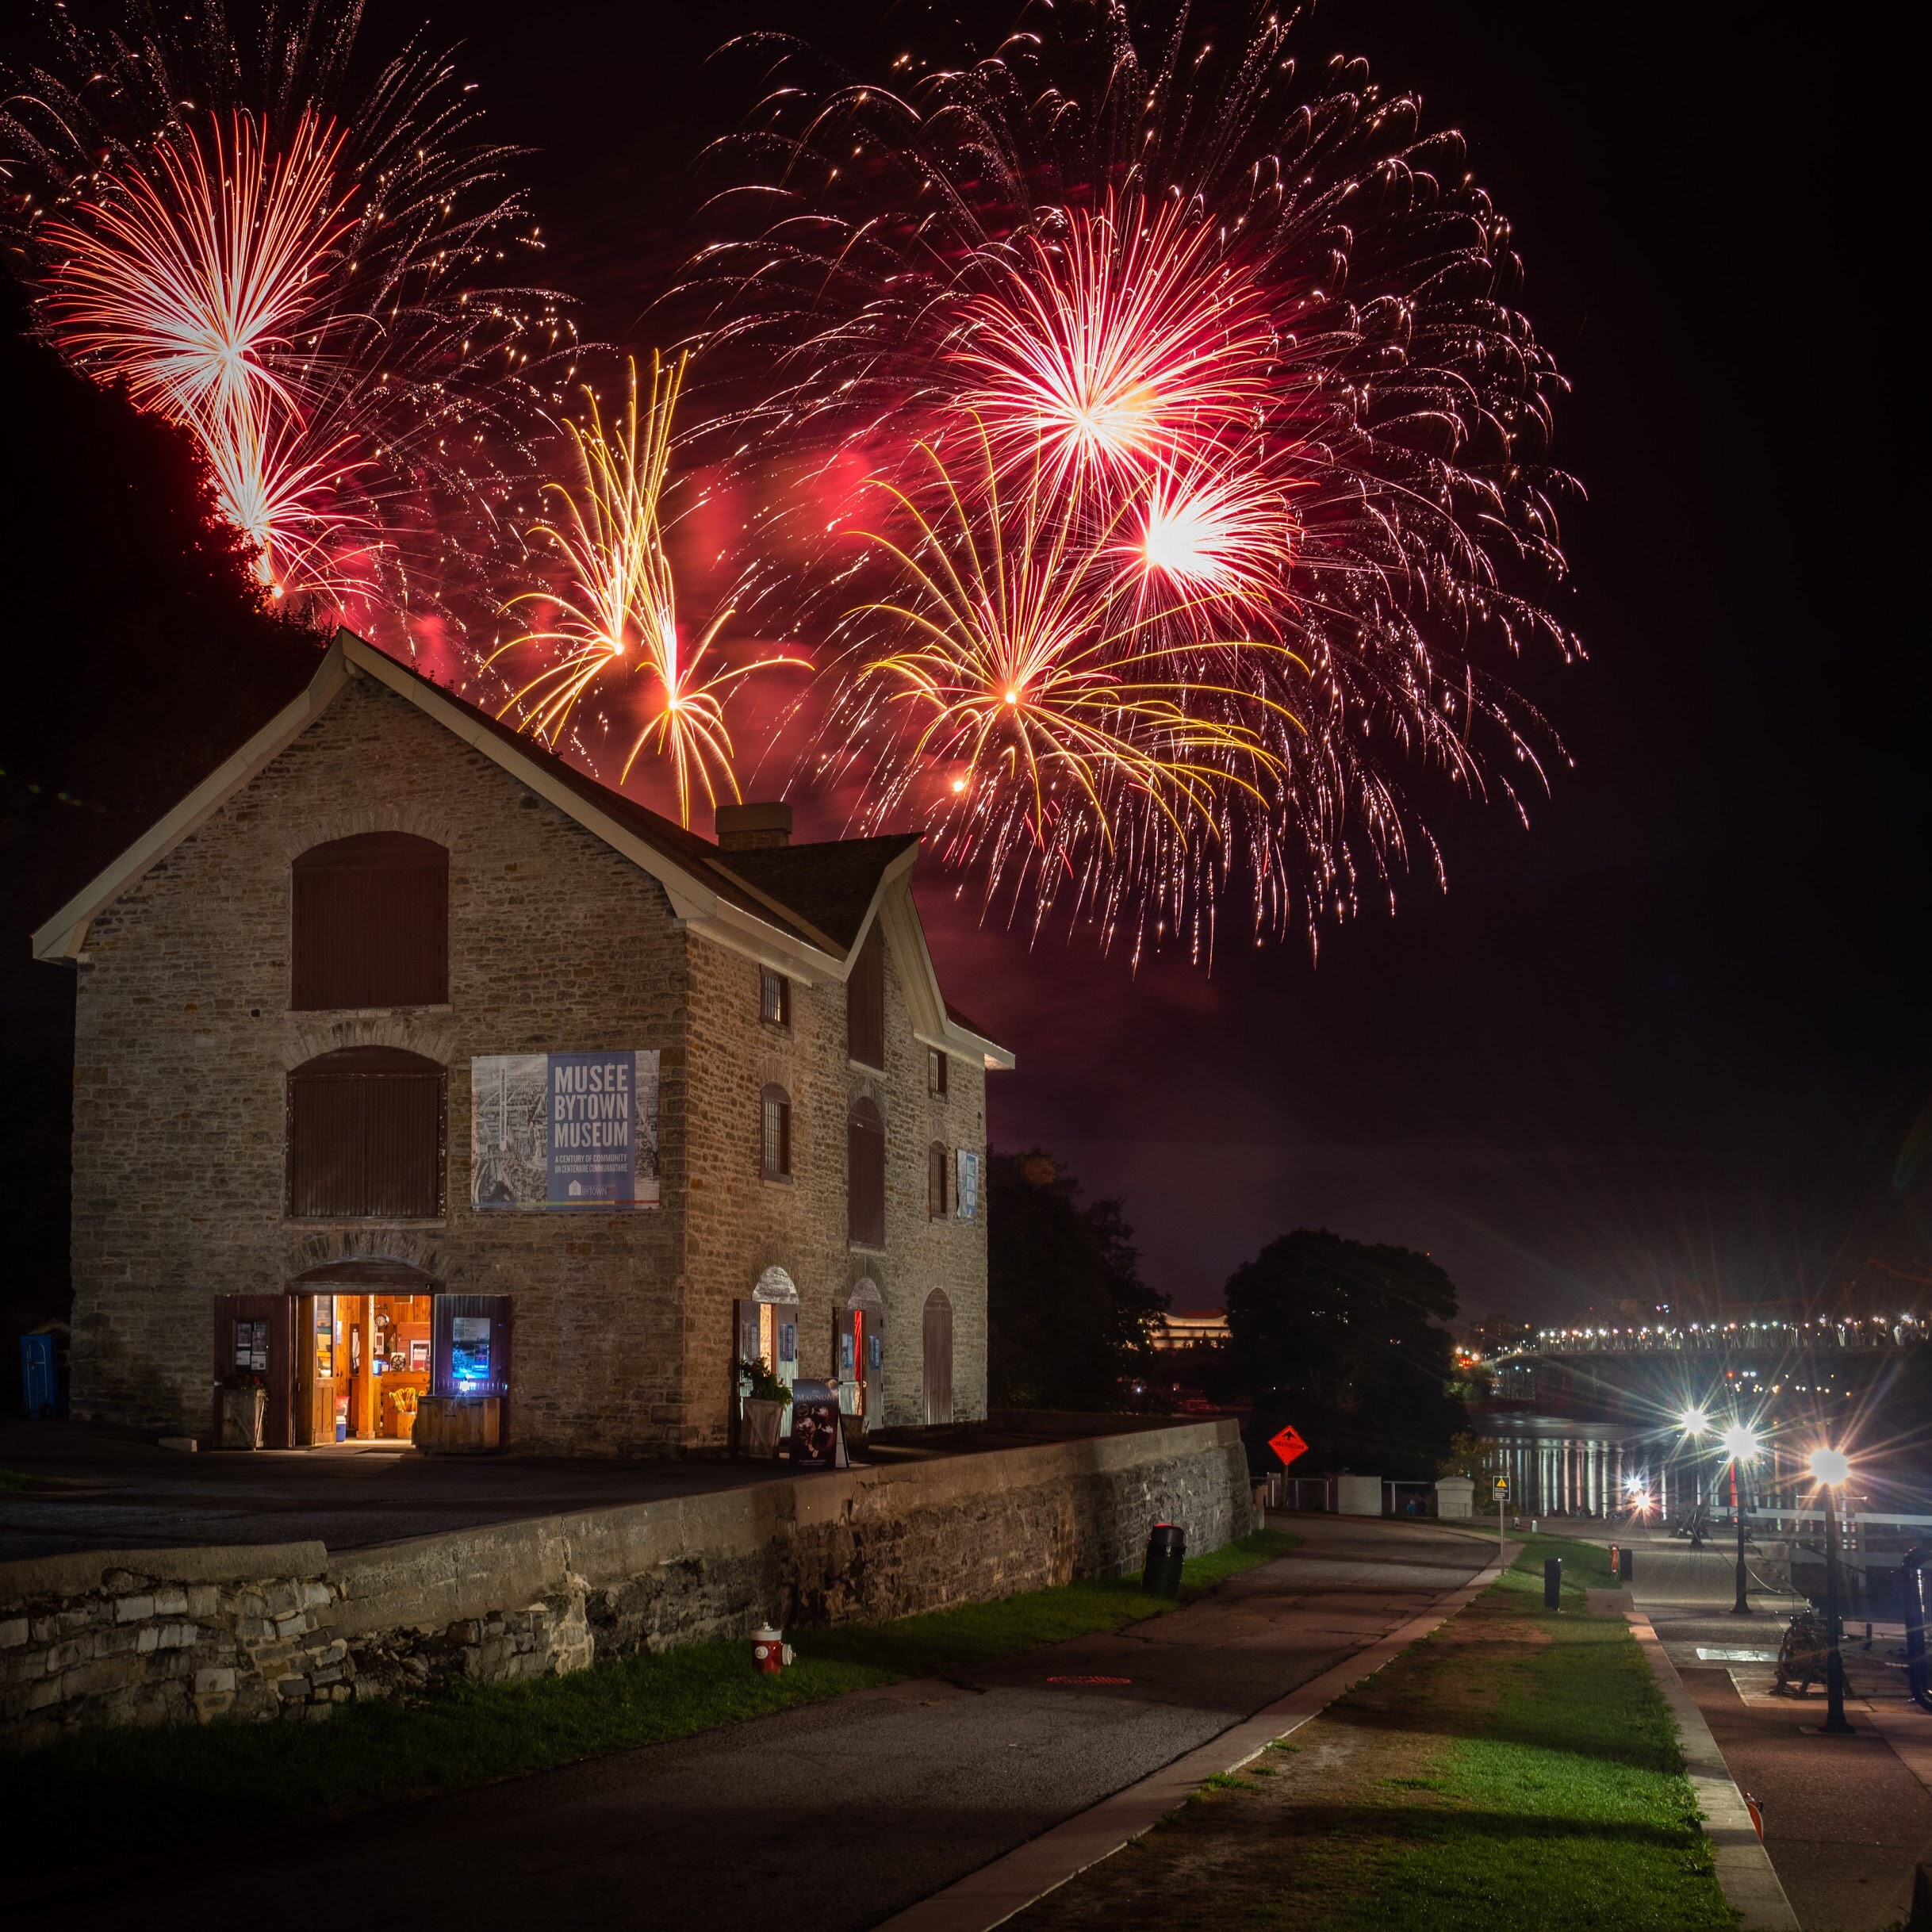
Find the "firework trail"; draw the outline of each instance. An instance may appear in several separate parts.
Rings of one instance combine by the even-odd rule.
[[[13,75],[0,121],[13,250],[44,334],[75,367],[183,426],[202,449],[223,513],[252,550],[263,582],[321,626],[348,621],[393,644],[408,639],[410,620],[477,585],[478,558],[496,542],[511,473],[527,472],[539,406],[560,398],[574,344],[555,297],[502,282],[497,263],[536,242],[517,198],[500,185],[508,151],[476,140],[477,113],[446,57],[412,44],[382,69],[368,92],[345,105],[343,80],[362,9],[353,0],[271,7],[247,48],[229,36],[218,0],[167,17],[134,0],[119,33],[90,33],[57,9],[47,17],[53,52],[44,63]]]
[[[724,708],[733,688],[748,676],[782,665],[809,669],[808,660],[780,654],[707,670],[704,663],[733,610],[719,611],[687,651],[679,634],[674,578],[665,544],[665,503],[672,458],[673,417],[688,366],[682,356],[667,370],[654,353],[648,396],[641,404],[637,364],[631,363],[627,412],[607,431],[594,392],[585,389],[588,423],[566,424],[577,459],[578,487],[552,481],[543,486],[559,513],[526,532],[531,554],[560,560],[562,585],[518,592],[508,608],[531,605],[549,619],[500,646],[488,661],[515,654],[535,654],[539,665],[502,708],[519,712],[523,727],[554,747],[571,726],[585,698],[615,676],[646,677],[646,721],[633,743],[618,780],[622,784],[645,749],[669,760],[682,822],[689,826],[695,786],[715,805],[720,784],[739,797]]]
[[[1554,504],[1570,486],[1547,456],[1561,378],[1515,303],[1519,272],[1507,225],[1471,177],[1458,137],[1423,132],[1419,102],[1377,88],[1355,62],[1304,76],[1293,57],[1294,15],[1258,14],[1247,36],[1210,44],[1182,15],[1158,44],[1140,44],[1117,3],[1068,12],[1036,9],[999,48],[924,71],[907,55],[895,89],[833,73],[799,43],[765,36],[746,44],[767,65],[769,94],[714,159],[729,173],[708,210],[718,240],[693,259],[680,291],[751,401],[718,420],[753,464],[805,449],[902,486],[928,458],[984,436],[992,474],[960,488],[960,514],[983,546],[1016,478],[1034,476],[1055,507],[1042,523],[1105,555],[1111,582],[1079,644],[1133,627],[1112,669],[1121,699],[1140,680],[1190,686],[1189,716],[1255,733],[1271,762],[1213,780],[1213,814],[1192,811],[1188,856],[1124,767],[1119,790],[1143,809],[1117,821],[1102,880],[1071,867],[1002,866],[989,844],[1039,845],[1040,820],[1017,818],[976,848],[986,872],[1038,916],[1056,892],[1113,934],[1211,945],[1217,905],[1238,877],[1259,934],[1347,913],[1433,848],[1399,781],[1418,769],[1522,807],[1521,776],[1539,786],[1553,735],[1495,674],[1529,645],[1577,649],[1547,604],[1566,575]],[[907,551],[876,543],[860,558],[843,527],[818,543],[820,585],[907,573]],[[883,740],[862,815],[876,821],[913,797],[889,745],[891,707],[870,707]],[[812,545],[816,502],[800,492],[769,514],[769,541]],[[861,777],[868,765],[841,746],[832,755]],[[861,654],[847,677],[876,684]],[[873,617],[904,597],[869,596]]]

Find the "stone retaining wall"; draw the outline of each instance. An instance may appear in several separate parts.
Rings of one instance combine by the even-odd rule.
[[[746,1634],[768,1619],[786,1626],[880,1620],[1137,1569],[1151,1522],[1179,1522],[1194,1554],[1217,1548],[1252,1527],[1245,1456],[1233,1421],[1190,1424],[769,1482],[756,1486],[470,1529],[332,1557],[321,1543],[89,1553],[0,1564],[0,1741],[31,1748],[79,1726],[328,1715],[338,1703],[419,1692],[458,1675],[479,1681],[559,1675],[608,1657]]]

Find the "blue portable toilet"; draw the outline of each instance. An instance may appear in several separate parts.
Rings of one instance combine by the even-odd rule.
[[[52,1325],[20,1336],[22,1413],[31,1419],[51,1419],[64,1414],[66,1407],[59,1357],[59,1330]]]

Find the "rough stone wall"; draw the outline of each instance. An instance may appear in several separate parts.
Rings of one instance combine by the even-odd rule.
[[[883,1298],[882,1367],[884,1426],[923,1424],[922,1348],[924,1301],[933,1288],[944,1288],[953,1305],[955,1419],[985,1416],[986,1240],[983,1195],[975,1221],[928,1217],[928,1147],[937,1140],[948,1148],[985,1151],[985,1070],[972,1060],[952,1057],[947,1095],[927,1095],[926,1047],[914,1037],[899,963],[889,941],[885,960],[886,1067],[881,1073],[848,1060],[845,985],[792,980],[791,1024],[781,1029],[761,1022],[759,966],[716,947],[692,947],[686,1386],[692,1392],[696,1442],[721,1443],[728,1429],[734,1299],[747,1298],[765,1267],[783,1267],[799,1292],[799,1373],[816,1377],[831,1374],[834,1316],[863,1281],[873,1282]],[[854,1249],[846,1240],[847,1117],[851,1103],[863,1094],[879,1106],[886,1130],[886,1240],[882,1250]],[[792,1103],[792,1175],[788,1181],[761,1178],[761,1092],[768,1082],[784,1087]]]
[[[681,1441],[691,1417],[682,1376],[684,1029],[689,941],[655,881],[399,697],[359,679],[249,786],[94,921],[79,972],[75,1075],[73,1406],[77,1415],[194,1436],[209,1429],[213,1296],[275,1291],[317,1263],[375,1252],[416,1263],[449,1290],[513,1297],[512,1446],[576,1454],[661,1450]],[[560,1214],[473,1212],[469,1205],[471,1056],[624,1047],[661,1049],[662,1209]],[[379,829],[435,838],[450,851],[450,1002],[446,1006],[358,1013],[293,1014],[288,1005],[290,862],[316,843]],[[301,1224],[284,1219],[285,1073],[316,1052],[365,1043],[405,1046],[449,1068],[447,1213],[433,1221]]]
[[[1181,1524],[1196,1554],[1219,1547],[1253,1525],[1245,1457],[1233,1422],[1195,1424],[793,1479],[742,1489],[474,1529],[328,1558],[321,1545],[70,1555],[0,1565],[0,1741],[32,1747],[77,1728],[134,1723],[327,1715],[335,1704],[427,1688],[457,1674],[480,1681],[564,1674],[604,1657],[747,1634],[759,1624],[875,1620],[1137,1569],[1148,1527],[1156,1519]]]

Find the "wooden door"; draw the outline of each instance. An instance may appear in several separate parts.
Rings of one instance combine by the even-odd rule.
[[[342,1383],[336,1337],[336,1297],[316,1294],[295,1298],[294,1439],[298,1446],[311,1446],[334,1441],[336,1397]]]
[[[499,1440],[508,1445],[512,1344],[511,1298],[508,1296],[438,1294],[432,1298],[431,1390],[438,1395],[496,1396],[500,1400],[502,1428]]]
[[[849,1415],[863,1413],[859,1348],[860,1317],[857,1311],[850,1309],[834,1311],[833,1347],[834,1374],[841,1411]]]
[[[734,1301],[734,1347],[730,1370],[730,1415],[734,1447],[737,1446],[745,1399],[745,1388],[737,1367],[738,1363],[754,1361],[761,1353],[760,1303],[749,1298]]]
[[[264,1445],[273,1449],[293,1447],[293,1301],[287,1294],[215,1296],[213,1333],[214,1401],[213,1441],[220,1443],[220,1390],[224,1378],[236,1370],[264,1375],[267,1393],[264,1419]]]
[[[928,1426],[949,1426],[953,1420],[953,1310],[944,1290],[934,1289],[926,1300],[923,1317],[923,1378],[926,1421]]]

